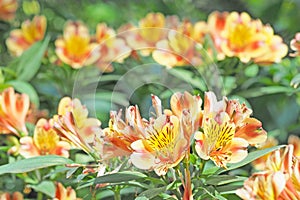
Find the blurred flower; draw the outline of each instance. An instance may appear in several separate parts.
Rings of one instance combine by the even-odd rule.
[[[56,182],[56,189],[55,196],[53,200],[66,200],[70,199],[71,200],[81,200],[81,199],[76,197],[76,193],[74,189],[69,186],[70,187],[65,188],[62,184],[58,182],[57,184]]]
[[[6,192],[2,194],[1,193],[0,200],[21,200],[25,199],[23,198],[23,194],[22,194],[19,192],[15,192],[12,194],[11,194],[7,192]]]
[[[207,23],[210,31],[210,34],[214,43],[214,47],[216,51],[218,60],[221,60],[225,58],[225,56],[221,49],[221,46],[223,39],[221,36],[221,33],[225,27],[227,17],[229,13],[227,12],[222,12],[214,11],[216,12],[212,12],[208,17]]]
[[[201,158],[206,160],[210,159],[214,161],[217,166],[226,167],[226,163],[235,163],[244,159],[248,155],[247,149],[248,145],[255,145],[264,142],[267,137],[267,133],[262,128],[261,122],[254,118],[250,118],[251,111],[245,104],[241,104],[236,100],[228,100],[225,96],[221,101],[217,101],[215,94],[212,92],[206,92],[205,95],[204,104],[203,119],[201,124],[202,130],[195,134],[196,146],[196,151]]]
[[[300,51],[300,32],[298,33],[296,33],[294,39],[291,40],[290,45],[291,49],[294,51],[296,52],[290,54],[290,56],[294,56],[292,57],[299,56],[300,54],[299,55]]]
[[[182,160],[185,155],[188,143],[180,130],[180,126],[178,117],[174,115],[170,115],[162,114],[161,105],[160,101],[157,96],[152,96],[153,105],[156,111],[156,119],[150,119],[150,123],[145,129],[146,134],[143,139],[138,140],[132,143],[131,146],[133,152],[130,157],[133,164],[138,168],[146,170],[153,170],[159,175],[165,175],[169,169],[175,166]]]
[[[55,41],[56,51],[55,49],[57,55],[59,59],[65,63],[70,65],[71,67],[76,69],[94,63],[99,57],[99,51],[96,43],[91,42],[91,38],[90,37],[88,28],[82,23],[78,21],[72,22],[68,21],[65,26],[63,36],[59,38]]]
[[[236,191],[236,194],[243,199],[252,200],[258,199],[267,200],[274,200],[278,199],[291,200],[300,199],[300,160],[293,156],[293,145],[289,145],[283,150],[276,150],[269,156],[265,170],[266,171],[256,173],[244,182],[244,187]]]
[[[47,23],[45,16],[36,16],[31,20],[33,21],[27,20],[22,23],[21,29],[16,29],[10,32],[10,35],[8,39],[7,37],[6,43],[8,48],[12,54],[16,56],[20,56],[23,52],[33,45],[34,43],[43,39],[45,34]]]
[[[208,19],[208,23],[211,30],[211,35],[218,53],[217,58],[219,59],[223,59],[226,57],[224,55],[231,57],[235,56],[239,58],[242,62],[248,62],[252,60],[256,63],[265,64],[276,62],[280,62],[282,58],[286,55],[288,50],[286,45],[283,42],[281,36],[275,35],[273,29],[268,25],[263,25],[260,20],[253,20],[248,14],[244,12],[240,13],[235,12],[227,13],[228,12],[221,13],[217,12],[213,12]]]
[[[102,151],[101,147],[103,142],[103,135],[102,131],[100,127],[101,123],[98,119],[94,118],[88,118],[88,111],[86,107],[81,104],[80,100],[76,99],[72,99],[68,97],[61,98],[58,108],[58,115],[54,117],[54,129],[59,132],[62,137],[73,143],[76,147],[80,148],[86,152],[95,156],[96,147],[99,143],[100,146],[97,149],[97,153],[100,152],[98,156],[102,155]]]
[[[128,24],[122,27],[119,31],[119,33],[121,33],[125,39],[128,45],[134,50],[140,50],[141,54],[144,56],[148,56],[152,51],[155,47],[157,42],[162,39],[165,38],[168,30],[164,29],[165,27],[166,29],[166,20],[164,15],[160,13],[148,13],[146,16],[139,21],[139,27],[136,27],[132,25]],[[173,19],[172,24],[174,21]]]
[[[10,87],[6,89],[1,93],[0,98],[0,133],[12,133],[18,136],[25,134],[26,136],[28,133],[25,124],[25,120],[29,107],[30,102],[27,94],[15,94],[15,93],[14,89]]]
[[[6,20],[4,21],[11,20],[15,17],[15,13],[18,7],[18,1],[16,0],[0,0],[0,20]]]
[[[266,162],[271,153],[269,153],[257,159],[252,162],[253,167],[258,170],[262,170],[265,169],[266,165]],[[261,150],[264,149],[272,147],[277,145],[278,143],[278,141],[273,137],[268,137],[266,141],[258,146],[257,145],[257,149]]]
[[[118,38],[114,30],[108,27],[105,23],[102,23],[97,25],[96,33],[95,38],[96,41],[99,45],[100,51],[100,55],[101,55],[97,61],[96,64],[100,69],[102,71],[107,72],[111,72],[113,69],[111,63],[112,62],[117,62],[122,63],[124,59],[128,57],[131,53],[131,49],[126,45],[124,40],[120,38]]]
[[[53,121],[51,118],[48,122],[47,120],[42,118],[37,123],[34,132],[33,138],[28,136],[20,138],[21,147],[20,145],[20,154],[26,158],[42,155],[58,155],[60,156],[69,157],[69,152],[70,146],[68,142],[62,141],[53,127]]]
[[[294,154],[295,156],[300,158],[300,139],[299,137],[294,135],[290,135],[288,139],[288,144],[293,145],[294,149]]]

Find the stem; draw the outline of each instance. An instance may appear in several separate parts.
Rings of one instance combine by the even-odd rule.
[[[39,192],[37,194],[37,200],[43,200],[43,193]]]
[[[190,156],[190,152],[189,149],[186,153],[185,160],[185,180],[184,191],[183,200],[191,200],[193,199],[191,183],[191,179],[189,166]]]
[[[121,196],[120,191],[121,189],[120,188],[116,186],[114,192],[114,200],[121,200]]]
[[[201,176],[205,167],[205,165],[207,161],[202,159],[200,164],[200,168],[199,166],[200,169],[199,172]]]

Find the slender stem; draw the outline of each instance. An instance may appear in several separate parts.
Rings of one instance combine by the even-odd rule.
[[[190,151],[188,151],[186,152],[185,161],[185,184],[184,191],[185,189],[183,199],[186,200],[191,200],[193,199],[192,194],[191,179],[189,166],[190,158]]]
[[[121,196],[120,191],[121,189],[120,188],[116,186],[114,192],[114,200],[121,200]]]
[[[205,165],[207,161],[202,159],[200,164],[200,168],[199,173],[201,176],[205,167]]]
[[[37,194],[37,200],[43,200],[43,193],[39,192]]]

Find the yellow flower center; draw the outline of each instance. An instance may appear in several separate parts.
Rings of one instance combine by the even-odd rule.
[[[44,155],[48,154],[53,150],[56,148],[57,144],[59,141],[59,137],[55,131],[51,128],[48,129],[48,130],[43,127],[37,127],[35,131],[33,139],[34,141],[34,143],[40,151],[41,154]]]
[[[250,42],[251,44],[253,34],[255,34],[254,31],[255,31],[251,26],[243,24],[237,24],[236,26],[229,31],[229,43],[234,50],[237,51],[241,50],[247,47]]]
[[[87,52],[89,44],[89,38],[84,38],[80,36],[76,35],[73,35],[66,39],[66,48],[68,53],[76,57],[82,56],[83,55]]]

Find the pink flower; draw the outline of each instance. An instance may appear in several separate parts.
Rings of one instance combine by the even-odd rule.
[[[294,51],[296,52],[290,54],[290,56],[294,56],[292,57],[299,56],[300,54],[299,55],[300,51],[300,32],[298,33],[296,33],[294,38],[291,40],[290,45],[291,49]]]
[[[214,161],[217,166],[226,167],[226,163],[235,163],[244,159],[248,155],[247,149],[248,145],[255,145],[264,142],[267,137],[267,133],[262,128],[261,122],[254,118],[250,118],[250,114],[253,112],[244,104],[240,104],[237,100],[228,100],[224,97],[221,101],[217,101],[215,94],[212,92],[206,92],[205,95],[204,104],[203,119],[201,125],[202,131],[200,131],[195,134],[196,146],[196,151],[201,158],[206,160],[210,159]]]
[[[77,198],[75,190],[69,186],[70,187],[65,188],[62,184],[58,182],[57,184],[56,182],[56,191],[55,196],[53,200],[81,200],[81,198]]]

